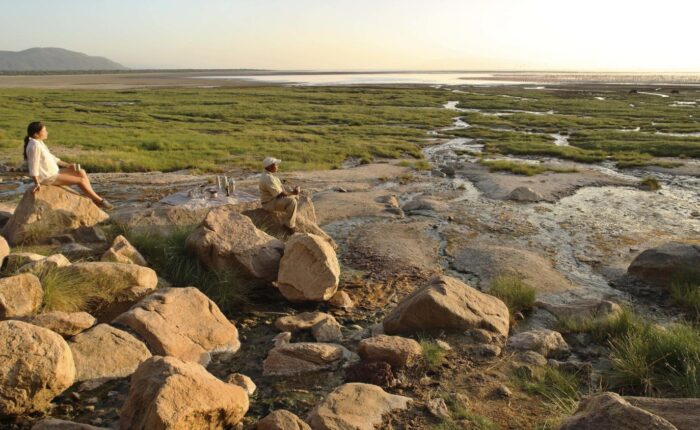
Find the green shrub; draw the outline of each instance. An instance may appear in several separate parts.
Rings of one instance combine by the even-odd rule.
[[[671,295],[676,305],[688,311],[695,320],[700,319],[700,284],[694,283],[674,282],[671,287]]]
[[[520,373],[514,375],[515,381],[521,389],[531,394],[538,395],[544,399],[544,403],[560,416],[566,416],[570,415],[574,412],[581,397],[581,392],[582,381],[580,376],[560,370],[550,366],[545,366],[541,367],[533,368],[531,374],[527,375]]]
[[[83,274],[59,269],[51,269],[44,273],[40,278],[44,293],[43,298],[42,311],[56,311],[73,312],[84,311],[91,312],[99,303],[111,302],[120,287],[109,284],[106,284],[99,279],[92,279]]]
[[[521,175],[532,176],[546,172],[565,173],[571,173],[579,171],[574,168],[566,168],[546,165],[544,164],[532,164],[507,160],[480,160],[479,162],[489,168],[490,171],[506,171],[514,174]]]
[[[492,278],[490,286],[489,294],[499,298],[506,304],[510,312],[511,316],[519,312],[528,312],[532,310],[536,299],[536,290],[525,284],[518,278],[514,276],[503,275]]]
[[[642,187],[651,191],[656,191],[662,188],[659,182],[656,178],[649,176],[645,176],[647,177],[642,178],[639,183],[639,186]]]
[[[446,351],[439,346],[434,340],[422,335],[419,338],[419,342],[422,348],[422,362],[425,367],[430,370],[435,371],[439,370],[445,360]]]

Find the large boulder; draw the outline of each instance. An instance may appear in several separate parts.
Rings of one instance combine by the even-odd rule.
[[[241,421],[249,406],[248,396],[245,390],[238,386],[221,381],[209,373],[198,363],[182,361],[174,357],[163,357],[155,356],[142,363],[131,377],[129,393],[121,410],[120,425],[122,429],[137,430],[177,430],[229,428]]]
[[[628,273],[638,279],[663,288],[668,288],[675,282],[691,281],[700,279],[700,245],[695,245],[674,242],[670,242],[655,248],[645,250],[634,259],[628,268]]]
[[[57,274],[71,278],[79,279],[83,282],[92,282],[101,290],[105,292],[103,302],[95,304],[95,314],[100,322],[107,322],[127,310],[142,298],[155,290],[158,284],[158,278],[156,272],[149,268],[131,264],[103,262],[84,262],[57,269]]]
[[[388,363],[394,368],[400,368],[410,366],[416,363],[422,357],[422,347],[416,340],[395,336],[379,335],[360,341],[358,348],[358,353],[363,360],[370,361],[383,361]]]
[[[317,372],[321,370],[336,369],[341,365],[348,361],[354,361],[357,359],[355,355],[340,345],[328,343],[300,342],[298,343],[281,343],[270,350],[267,357],[263,363],[263,375],[269,376],[273,375],[280,376],[295,375],[303,373]]]
[[[507,338],[509,327],[509,312],[507,307],[500,299],[480,292],[457,279],[446,276],[434,278],[428,285],[418,289],[401,301],[397,306],[385,319],[383,323],[384,330],[388,334],[394,334],[413,333],[423,331],[484,329]]]
[[[272,412],[256,423],[256,430],[311,430],[311,427],[294,414],[286,410],[280,409]]]
[[[69,346],[61,336],[47,329],[19,321],[1,321],[0,326],[0,395],[0,415],[20,415],[45,409],[51,400],[73,384],[75,377],[75,366]]]
[[[107,220],[109,216],[95,205],[90,199],[66,188],[55,186],[45,186],[35,193],[29,190],[25,193],[12,216],[4,227],[2,234],[12,246],[27,242],[40,242],[48,238],[70,232],[82,226],[91,226]]]
[[[91,329],[75,336],[69,342],[76,368],[76,380],[81,381],[114,379],[128,376],[132,374],[140,363],[151,357],[151,353],[143,343],[132,335],[126,332],[105,324],[99,324]]]
[[[679,430],[696,430],[700,422],[700,399],[694,398],[663,398],[641,397],[626,397],[623,399],[627,401],[633,406],[638,407],[665,419],[675,426]]]
[[[237,352],[240,347],[237,329],[223,314],[215,303],[194,287],[162,289],[144,299],[128,311],[117,318],[114,322],[128,327],[145,339],[152,351],[159,355],[173,356],[186,361],[196,361],[205,365],[210,362],[210,352]]]
[[[326,397],[309,415],[306,420],[314,430],[374,430],[382,424],[383,415],[395,410],[406,410],[411,399],[407,397],[386,393],[383,389],[375,385],[359,383],[348,383],[337,388]]]
[[[192,250],[202,264],[211,270],[218,271],[236,271],[250,277],[272,281],[276,279],[281,257],[284,250],[284,243],[262,231],[257,229],[251,220],[238,212],[238,208],[234,205],[225,205],[211,210],[203,221],[188,237],[186,243],[188,249]]]
[[[295,232],[312,234],[321,237],[330,245],[337,250],[337,245],[334,240],[319,227],[318,224],[314,206],[310,198],[305,195],[299,195],[298,202]],[[281,240],[286,240],[289,234],[284,222],[284,214],[280,212],[271,212],[261,208],[249,209],[241,213],[250,218],[257,227],[261,229]]]
[[[336,254],[332,247],[325,241],[321,237],[309,234],[295,234],[287,242],[284,249],[284,254],[281,260],[277,280],[277,285],[280,291],[289,301],[327,301],[336,293],[339,281],[340,269]]]
[[[96,319],[87,312],[73,312],[51,311],[20,319],[31,324],[46,328],[55,332],[64,337],[71,337],[88,329],[96,323]]]
[[[520,351],[533,351],[538,353],[547,358],[562,358],[567,357],[570,353],[569,346],[559,332],[547,329],[535,329],[528,331],[522,332],[508,339],[508,346],[513,349]]]
[[[3,265],[7,256],[10,254],[10,250],[9,245],[4,237],[0,236],[0,267],[1,269]]]
[[[128,264],[134,264],[142,266],[147,266],[146,260],[136,248],[128,242],[128,240],[123,236],[119,234],[114,240],[111,246],[101,257],[101,261],[106,262],[112,262]]]
[[[26,273],[5,278],[0,278],[0,319],[29,316],[37,311],[41,305],[43,297],[43,289],[39,279],[34,275],[30,273]]]
[[[676,430],[677,428],[665,419],[638,407],[634,406],[615,393],[607,392],[591,396],[581,401],[577,410],[574,415],[564,420],[559,430],[637,430],[641,429],[650,430]]]

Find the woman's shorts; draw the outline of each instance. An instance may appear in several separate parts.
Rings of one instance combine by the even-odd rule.
[[[53,175],[51,176],[46,178],[42,181],[39,183],[42,185],[52,185],[56,180],[58,176],[59,175]]]

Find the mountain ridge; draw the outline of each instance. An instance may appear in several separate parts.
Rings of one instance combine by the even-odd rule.
[[[82,53],[61,48],[50,47],[46,48],[35,47],[20,51],[0,51],[0,71],[15,71],[19,72],[30,71],[61,71],[84,70],[126,70],[128,68],[105,57],[97,56],[92,56]]]

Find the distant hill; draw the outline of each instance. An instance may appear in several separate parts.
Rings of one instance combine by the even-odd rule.
[[[91,56],[81,53],[59,48],[32,48],[18,52],[6,51],[0,51],[0,71],[15,71],[19,72],[34,71],[104,70],[124,70],[128,68],[103,57]]]

